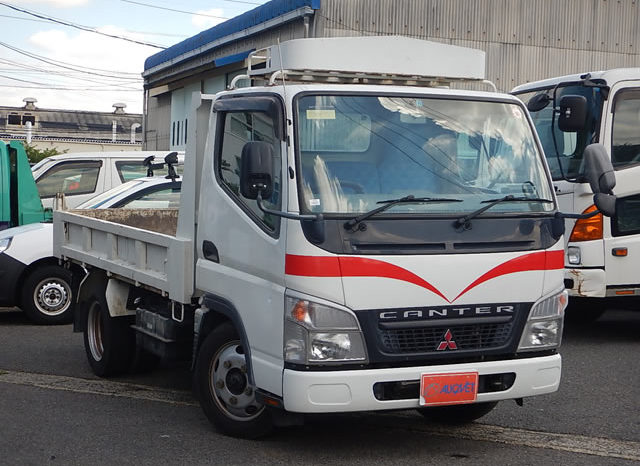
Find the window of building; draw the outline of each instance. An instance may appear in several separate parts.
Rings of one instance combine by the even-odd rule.
[[[25,125],[26,125],[27,122],[29,122],[33,125],[35,125],[35,116],[33,115],[23,115],[22,118],[22,124]]]
[[[9,125],[20,125],[21,123],[21,118],[19,114],[8,114],[8,116],[7,121]]]

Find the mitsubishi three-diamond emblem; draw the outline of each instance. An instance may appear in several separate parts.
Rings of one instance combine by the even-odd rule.
[[[437,351],[442,351],[448,349],[453,350],[457,350],[457,346],[454,340],[452,339],[453,337],[451,332],[448,328],[444,336],[444,340],[440,342],[437,348]]]

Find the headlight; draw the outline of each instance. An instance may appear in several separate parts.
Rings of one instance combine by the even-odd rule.
[[[567,249],[567,259],[570,265],[577,265],[581,264],[581,252],[580,247],[573,246],[569,246]]]
[[[518,351],[529,351],[559,347],[561,342],[563,326],[564,311],[568,302],[568,294],[564,289],[535,303],[531,310],[519,344]]]
[[[367,360],[363,336],[357,320],[351,311],[316,302],[300,297],[287,295],[285,300],[284,357],[285,361],[301,364],[323,364],[330,363],[363,362]]]
[[[6,238],[0,239],[0,253],[4,252],[7,248],[8,249],[11,243],[12,237],[8,237],[10,238]]]

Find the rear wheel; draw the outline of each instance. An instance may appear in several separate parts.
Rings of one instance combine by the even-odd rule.
[[[494,409],[498,402],[482,402],[484,403],[463,404],[459,405],[419,408],[418,412],[424,416],[428,420],[444,424],[457,425],[469,423],[482,417]]]
[[[263,436],[270,432],[273,426],[270,414],[256,399],[255,388],[249,381],[243,348],[233,327],[229,324],[223,324],[208,335],[199,351],[194,373],[194,389],[202,407],[209,420],[222,432],[231,436],[243,438],[255,438]]]
[[[132,322],[131,317],[110,317],[104,297],[92,296],[87,302],[87,316],[84,331],[84,337],[85,351],[90,365],[94,373],[101,377],[112,376],[126,372],[129,368],[135,354],[135,337],[134,330],[129,327]]]
[[[73,288],[73,275],[68,269],[55,265],[46,265],[34,269],[27,277],[24,283],[21,299],[21,307],[30,320],[39,324],[62,324],[71,322],[73,317],[75,292]]]

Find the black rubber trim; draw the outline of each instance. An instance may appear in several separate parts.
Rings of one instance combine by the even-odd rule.
[[[496,361],[503,361],[527,359],[550,356],[554,355],[558,353],[557,349],[553,349],[536,352],[509,353],[494,355],[480,355],[473,357],[466,357],[455,361],[449,360],[421,360],[405,361],[401,360],[391,363],[346,364],[334,365],[307,365],[285,362],[284,367],[286,369],[304,372],[329,372],[378,369],[417,367],[448,364],[454,369],[456,364],[474,363]]]
[[[251,355],[251,348],[241,316],[233,304],[224,298],[211,294],[205,294],[203,298],[202,305],[209,309],[209,313],[205,314],[200,323],[200,328],[194,330],[199,336],[199,344],[202,344],[203,338],[201,331],[210,317],[211,313],[223,315],[231,321],[238,334],[243,348],[247,366],[247,372],[250,383],[255,385],[252,368]]]

